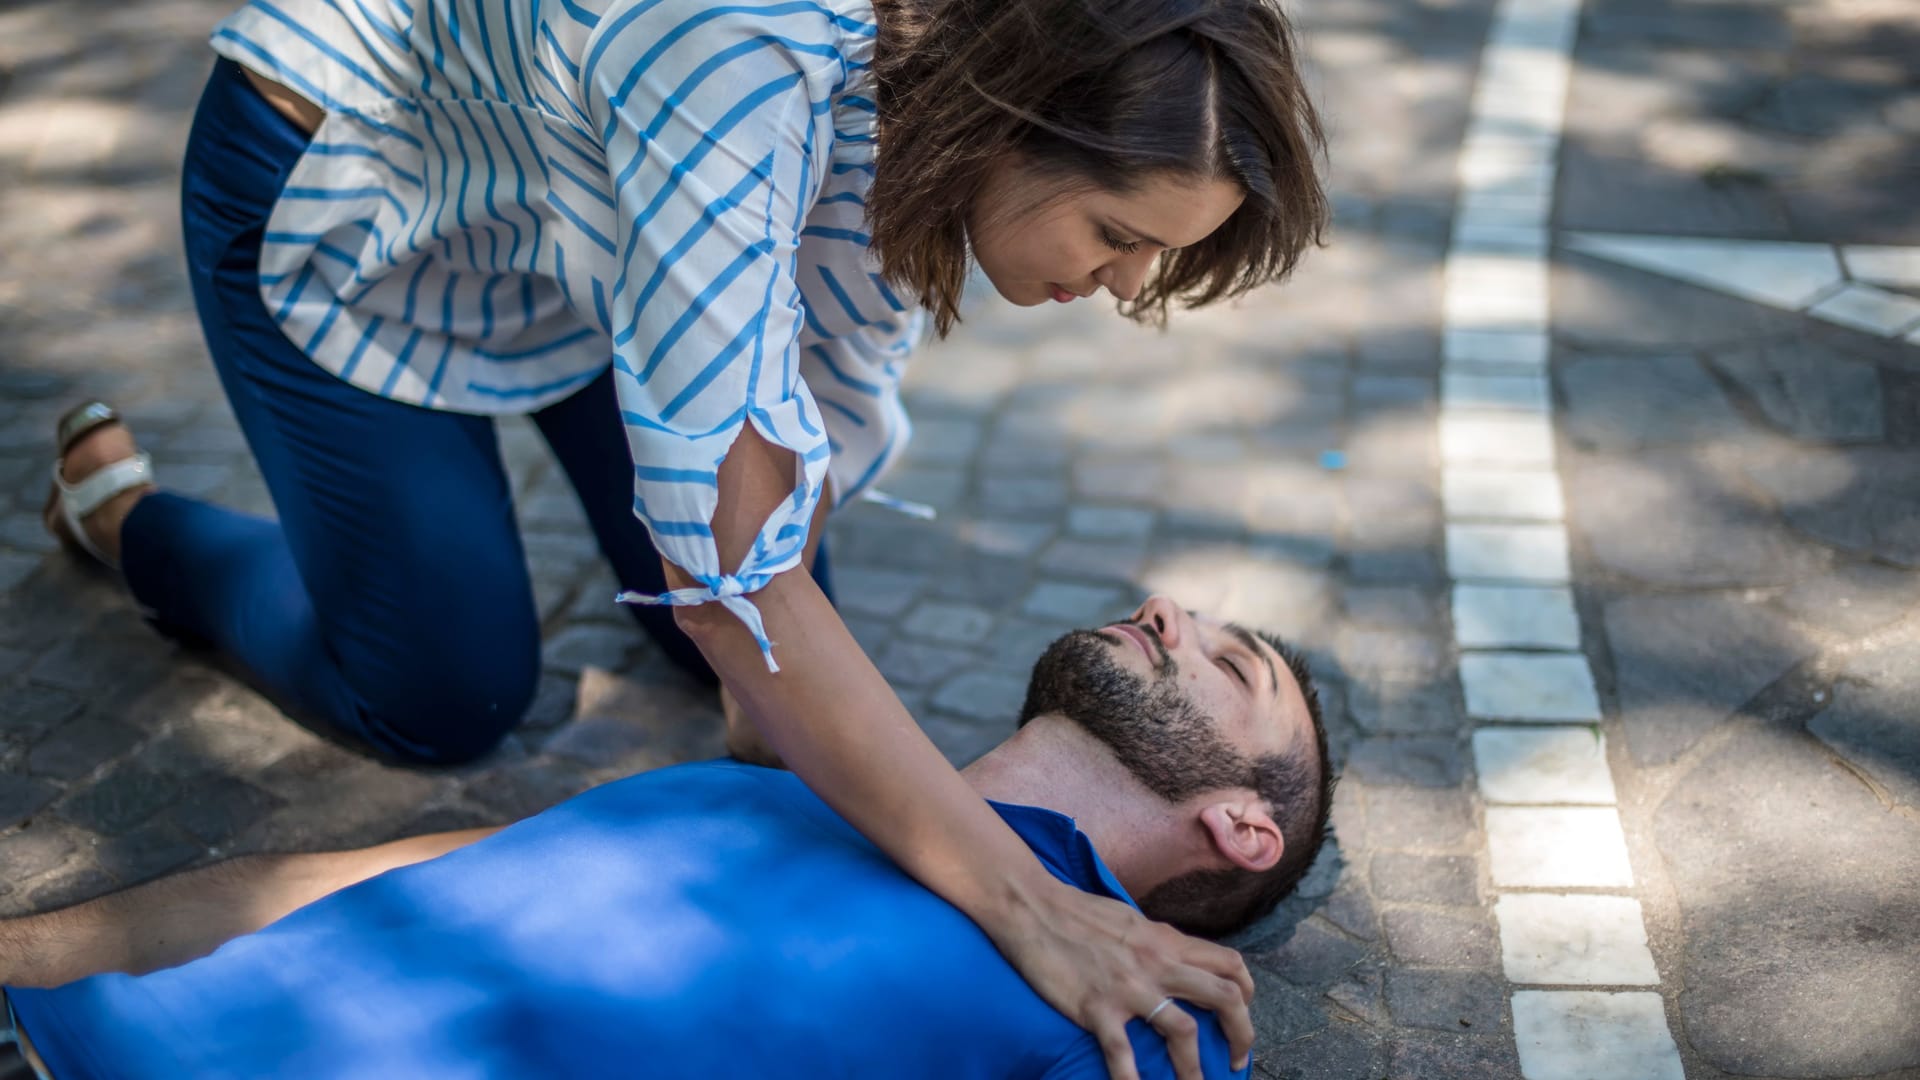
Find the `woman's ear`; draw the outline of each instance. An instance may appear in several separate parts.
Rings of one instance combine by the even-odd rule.
[[[1214,847],[1221,857],[1234,866],[1247,871],[1262,872],[1276,865],[1284,851],[1284,839],[1280,828],[1270,815],[1263,801],[1250,795],[1244,798],[1217,801],[1203,806],[1199,813],[1200,823],[1210,836]]]

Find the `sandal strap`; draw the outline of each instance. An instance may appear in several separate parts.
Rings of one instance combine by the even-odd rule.
[[[56,440],[59,455],[64,456],[78,442],[88,434],[105,425],[120,421],[120,417],[114,409],[101,401],[89,401],[70,410],[61,416],[57,423]]]
[[[60,492],[62,507],[69,524],[77,526],[79,520],[90,514],[111,498],[127,490],[153,482],[152,456],[144,451],[103,466],[79,482],[70,485],[63,479],[59,461],[54,465],[53,479]]]

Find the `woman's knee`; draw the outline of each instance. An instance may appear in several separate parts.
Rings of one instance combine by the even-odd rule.
[[[485,756],[522,722],[537,692],[540,672],[540,655],[536,635],[530,646],[458,662],[423,660],[402,690],[364,699],[362,714],[367,738],[379,749],[400,759],[428,764],[460,764]]]

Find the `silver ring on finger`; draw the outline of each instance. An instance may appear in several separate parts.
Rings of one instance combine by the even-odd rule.
[[[1173,998],[1167,997],[1161,1000],[1145,1017],[1146,1022],[1151,1024],[1157,1015],[1166,1008],[1173,1004]]]

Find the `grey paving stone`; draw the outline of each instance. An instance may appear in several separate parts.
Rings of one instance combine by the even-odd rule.
[[[80,857],[91,838],[90,834],[54,817],[40,817],[19,829],[0,836],[0,865],[6,866],[6,873],[0,877],[0,895],[9,895],[15,888],[56,870]]]
[[[121,884],[106,872],[90,861],[71,864],[29,886],[21,914],[67,907],[115,890]]]
[[[833,576],[837,603],[843,609],[881,618],[891,618],[904,612],[918,595],[923,583],[922,575],[862,567],[835,567]]]
[[[27,769],[30,773],[66,780],[78,779],[104,762],[117,758],[143,740],[147,733],[104,712],[92,711],[60,727],[32,746],[26,758]]]
[[[876,664],[892,685],[920,686],[939,681],[982,662],[979,654],[963,649],[906,640],[894,640],[884,645],[875,658]]]
[[[1773,497],[1793,526],[1823,542],[1910,568],[1920,568],[1920,455],[1896,448],[1859,448],[1808,453],[1776,453],[1752,457],[1742,463],[1749,478]]]
[[[1289,939],[1279,946],[1248,955],[1249,961],[1264,966],[1293,984],[1307,988],[1325,988],[1334,984],[1367,953],[1365,947],[1338,931],[1309,920],[1299,925]]]
[[[1063,510],[1069,500],[1068,489],[1064,481],[1051,478],[989,475],[981,480],[980,505],[992,512],[1011,514],[1030,513],[1053,513]]]
[[[1658,350],[1666,354],[1681,350],[1718,348],[1789,336],[1800,329],[1801,316],[1569,251],[1558,252],[1549,272],[1554,333],[1558,339],[1592,351]],[[1637,211],[1653,201],[1638,192],[1633,198]],[[1627,231],[1638,232],[1655,226],[1640,222]],[[1562,176],[1577,175],[1572,165],[1562,170]]]
[[[0,828],[9,828],[19,824],[38,811],[61,792],[58,786],[43,779],[0,772]]]
[[[992,632],[994,617],[990,612],[968,605],[927,601],[918,605],[900,624],[902,631],[916,637],[949,644],[971,645],[981,643]]]
[[[1920,698],[1920,623],[1910,623],[1891,640],[1883,640],[1847,659],[1847,679],[1834,687],[1832,703],[1808,722],[1808,730],[1854,767],[1879,782],[1887,798],[1920,812],[1920,716],[1913,707]]]
[[[83,694],[96,703],[123,702],[145,692],[168,674],[176,661],[176,648],[136,619],[123,615],[108,618],[92,626],[84,635],[66,638],[44,652],[29,671],[30,678],[38,682]]]
[[[1466,753],[1456,738],[1408,736],[1362,739],[1353,746],[1347,758],[1346,774],[1373,786],[1399,785],[1447,790],[1462,783],[1466,774]]]
[[[47,530],[37,509],[28,509],[0,516],[0,545],[35,554],[49,555],[60,550],[60,544]]]
[[[127,761],[113,767],[88,786],[75,791],[58,805],[57,812],[67,820],[107,836],[118,835],[146,822],[181,798],[186,791],[181,778],[175,775],[154,771],[139,761]]]
[[[1589,11],[1583,20],[1581,37],[1592,42],[1629,41],[1640,45],[1673,44],[1721,49],[1783,50],[1791,44],[1790,25],[1780,9],[1768,4],[1706,3],[1676,7],[1637,0],[1631,3],[1613,0]]]
[[[1124,616],[1128,608],[1123,591],[1115,588],[1079,585],[1048,581],[1035,585],[1022,606],[1023,613],[1034,617],[1067,621],[1087,625],[1095,625]]]
[[[1629,750],[1642,764],[1670,763],[1759,692],[1811,653],[1813,646],[1776,614],[1736,596],[1698,595],[1631,596],[1606,605],[1604,618],[1617,676],[1617,692]]]
[[[1567,432],[1582,444],[1607,449],[1621,449],[1668,443],[1693,443],[1741,435],[1747,427],[1716,384],[1692,356],[1642,356],[1634,357],[1581,357],[1558,364],[1557,375],[1568,406],[1564,421]]]
[[[1376,959],[1355,969],[1339,982],[1326,991],[1325,997],[1356,1019],[1369,1025],[1382,1026],[1391,1022],[1385,1006],[1383,965]]]
[[[1411,630],[1431,629],[1438,621],[1442,607],[1441,593],[1405,586],[1348,585],[1342,592],[1342,601],[1348,620],[1355,623]]]
[[[1839,441],[1878,440],[1884,433],[1884,409],[1878,373],[1872,365],[1854,360],[1808,339],[1760,345],[1718,354],[1712,358],[1713,365],[1741,388],[1773,423],[1799,438]]]
[[[995,665],[1025,674],[1049,645],[1061,635],[1074,627],[1069,622],[1047,623],[1032,622],[1016,619],[1004,619],[989,645],[992,650],[991,662]]]
[[[1389,905],[1381,911],[1388,943],[1394,955],[1405,963],[1416,966],[1491,971],[1498,967],[1498,947],[1492,923],[1484,911],[1476,908],[1437,909]]]
[[[280,799],[238,778],[229,776],[194,778],[187,784],[182,798],[163,817],[188,837],[204,846],[216,846],[230,837],[238,835],[281,805]]]
[[[1446,658],[1438,634],[1431,631],[1423,633],[1413,628],[1390,629],[1349,626],[1342,629],[1338,637],[1337,653],[1343,671],[1349,679],[1364,683],[1376,680],[1393,680],[1401,682],[1419,682],[1433,678],[1445,668]]]
[[[1601,568],[1651,584],[1689,588],[1763,585],[1791,582],[1820,567],[1824,560],[1813,548],[1786,532],[1768,512],[1735,489],[1700,456],[1682,450],[1652,451],[1633,460],[1581,460],[1565,476],[1572,522]],[[1661,522],[1661,528],[1647,528],[1647,522]]]
[[[1096,460],[1079,462],[1073,470],[1073,488],[1085,498],[1126,502],[1145,502],[1153,500],[1167,488],[1162,464],[1154,459],[1113,459],[1104,457]]]
[[[1037,552],[1057,533],[1056,527],[1049,521],[1026,521],[1003,518],[986,518],[964,522],[959,528],[968,548],[991,557],[1027,559]]]
[[[1370,787],[1366,791],[1366,832],[1368,843],[1373,850],[1407,850],[1437,852],[1457,851],[1475,846],[1476,829],[1469,798],[1460,790],[1395,787]]]
[[[565,628],[548,640],[543,647],[543,661],[548,668],[559,671],[576,673],[589,666],[618,671],[626,666],[632,653],[640,645],[642,634],[633,626],[582,624]]]
[[[518,820],[534,815],[579,793],[591,785],[589,780],[570,764],[535,760],[495,770],[469,784],[466,790],[467,797],[508,820]]]
[[[1837,78],[1813,73],[1799,73],[1776,84],[1760,107],[1748,113],[1744,119],[1758,126],[1804,136],[1822,136],[1835,134],[1850,125],[1877,118],[1882,106],[1893,97],[1893,89],[1854,79]]]
[[[1354,550],[1347,553],[1348,577],[1357,582],[1379,584],[1418,585],[1436,585],[1444,581],[1439,554],[1425,547],[1378,550]]]
[[[1025,698],[1026,680],[997,672],[976,671],[961,674],[940,685],[930,701],[934,708],[966,718],[987,721],[1004,721],[1010,723],[1017,718],[1019,710]]]
[[[1370,878],[1375,894],[1385,901],[1422,903],[1449,906],[1474,906],[1480,904],[1478,864],[1474,858],[1461,856],[1433,856],[1388,853],[1373,856]]]
[[[1507,1029],[1507,990],[1504,982],[1484,974],[1440,970],[1394,969],[1386,973],[1386,999],[1393,1018],[1403,1026],[1456,1033],[1495,1033]]]
[[[1003,610],[1015,605],[1025,596],[1033,575],[1032,563],[1020,559],[974,555],[933,572],[927,587],[927,594],[993,610]]]
[[[1521,1075],[1516,1052],[1511,1038],[1411,1032],[1396,1036],[1392,1043],[1389,1074],[1397,1080],[1451,1080],[1462,1077],[1490,1080],[1517,1080]]]
[[[910,710],[928,736],[956,768],[964,768],[1002,742],[1013,730],[1012,721],[981,721],[928,713],[911,701],[907,701]]]
[[[1137,579],[1146,563],[1147,553],[1144,541],[1124,541],[1114,542],[1064,538],[1054,541],[1042,554],[1038,562],[1039,570],[1051,574],[1090,579],[1126,582]]]
[[[9,591],[22,582],[39,568],[42,560],[39,556],[26,553],[0,552],[0,592]]]
[[[1355,401],[1363,411],[1374,408],[1397,409],[1430,408],[1436,404],[1438,387],[1435,380],[1429,377],[1413,375],[1376,375],[1359,376],[1352,381],[1352,393]]]
[[[883,489],[886,494],[912,502],[922,503],[941,511],[953,509],[963,501],[967,484],[967,474],[961,469],[932,466],[909,466],[895,469],[886,476]]]
[[[908,454],[908,461],[924,464],[938,463],[952,465],[961,465],[967,462],[979,448],[983,434],[981,424],[977,421],[962,417],[935,417],[916,420]]]
[[[1094,539],[1113,540],[1141,539],[1149,535],[1154,527],[1155,514],[1149,510],[1120,506],[1081,505],[1071,507],[1068,512],[1068,531],[1075,535]]]
[[[137,884],[179,869],[205,856],[206,847],[169,820],[154,820],[122,835],[104,837],[90,853],[97,866],[114,877],[122,887]]]
[[[1256,1074],[1276,1080],[1375,1080],[1384,1075],[1381,1064],[1383,1052],[1376,1042],[1364,1033],[1350,1030],[1344,1026],[1331,1026],[1325,1030],[1268,1052],[1268,1056],[1255,1058]]]
[[[1808,628],[1850,637],[1862,636],[1900,619],[1920,604],[1920,574],[1870,563],[1854,563],[1835,568],[1831,573],[1806,577],[1785,589],[1775,600],[1777,607]]]
[[[1326,1028],[1330,1020],[1317,994],[1297,988],[1255,966],[1251,969],[1255,983],[1255,996],[1251,1005],[1252,1018],[1260,1045],[1278,1046],[1292,1043]]]
[[[1920,901],[1911,885],[1920,878],[1920,820],[1888,811],[1867,785],[1820,754],[1797,732],[1744,729],[1688,771],[1656,810],[1653,830],[1683,916],[1680,938],[1686,981],[1679,1008],[1692,1049],[1714,1068],[1746,1075],[1867,1076],[1920,1067],[1920,1028],[1912,1023],[1912,1003],[1920,993],[1920,939],[1909,931],[1920,922]],[[1844,1002],[1846,1023],[1829,1025],[1804,1020]]]
[[[1425,681],[1370,680],[1355,683],[1347,695],[1347,707],[1356,725],[1368,734],[1442,734],[1455,732],[1463,726],[1465,718],[1456,681],[1447,676]]]
[[[0,699],[0,734],[14,740],[30,742],[78,713],[82,707],[81,698],[70,691],[29,682],[9,688]]]
[[[553,676],[542,676],[534,700],[521,724],[523,730],[545,733],[559,727],[572,717],[576,698],[576,683],[572,679]]]

